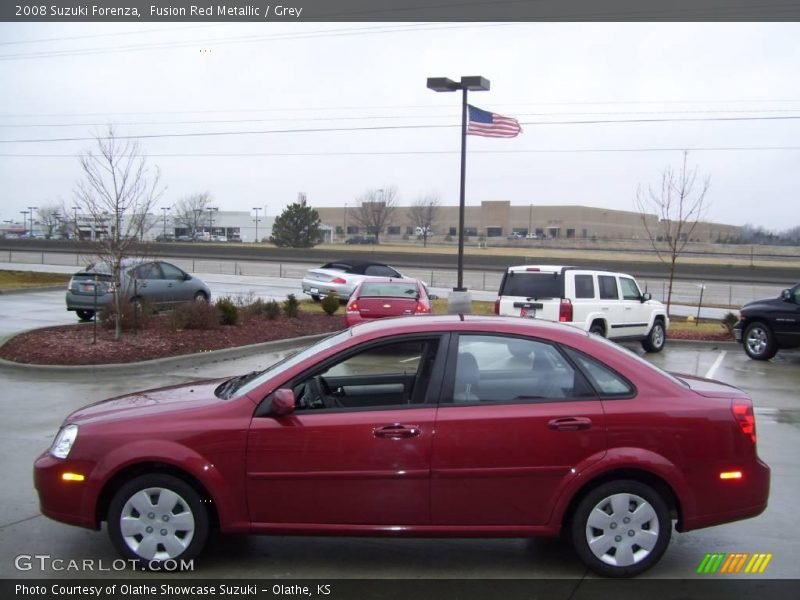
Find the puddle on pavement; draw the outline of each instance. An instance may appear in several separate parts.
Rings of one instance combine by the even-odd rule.
[[[776,409],[767,408],[763,409],[756,409],[756,417],[760,420],[777,423],[783,423],[796,425],[800,424],[800,409]]]

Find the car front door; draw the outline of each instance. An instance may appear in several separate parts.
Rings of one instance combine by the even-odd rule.
[[[555,346],[545,341],[491,334],[461,334],[448,353],[446,382],[436,420],[431,469],[431,516],[433,525],[478,526],[542,525],[549,519],[559,492],[567,481],[580,476],[583,469],[602,458],[607,447],[603,406],[583,377]]]
[[[788,297],[784,297],[784,301],[778,307],[772,320],[773,330],[781,346],[791,347],[800,346],[800,283],[789,291]]]
[[[423,525],[429,522],[430,458],[436,402],[428,398],[429,387],[440,344],[439,336],[424,336],[366,345],[330,360],[286,384],[294,390],[297,405],[294,413],[281,417],[254,417],[249,434],[246,467],[248,504],[254,528],[269,528],[270,524],[301,525]]]
[[[620,276],[618,279],[622,298],[621,302],[624,320],[624,326],[619,333],[623,336],[643,336],[647,334],[650,315],[650,307],[642,302],[642,294],[635,280],[629,277]]]
[[[164,277],[167,296],[165,302],[176,303],[192,301],[195,290],[194,286],[190,283],[191,279],[186,277],[186,273],[177,267],[169,263],[159,261]]]

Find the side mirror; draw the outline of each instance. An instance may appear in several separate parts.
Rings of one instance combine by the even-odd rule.
[[[190,274],[186,273],[184,273],[183,278],[184,281],[187,281],[192,279],[192,277]]]
[[[274,391],[271,402],[270,415],[283,416],[294,412],[296,404],[293,390],[286,388],[282,388]]]
[[[648,292],[644,292],[641,297],[642,304],[643,303],[649,301],[652,297],[650,293]]]
[[[792,299],[791,289],[785,289],[783,290],[782,291],[781,296],[784,301],[791,301]]]

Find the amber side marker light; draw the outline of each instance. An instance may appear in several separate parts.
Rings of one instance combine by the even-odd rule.
[[[721,480],[735,480],[742,479],[742,471],[730,471],[728,472],[721,472],[719,476]]]
[[[62,474],[62,481],[84,481],[85,478],[84,475],[75,473],[66,472]]]

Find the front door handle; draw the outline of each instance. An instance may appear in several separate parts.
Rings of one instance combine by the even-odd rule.
[[[576,431],[589,429],[592,425],[591,419],[586,417],[567,417],[550,420],[548,423],[548,427],[553,430],[564,431]]]
[[[375,437],[388,439],[404,439],[419,436],[421,432],[420,426],[413,425],[393,424],[373,429],[373,434]]]

